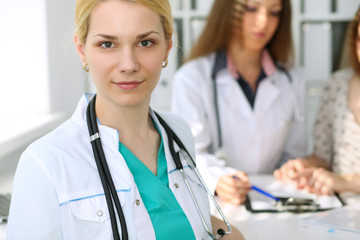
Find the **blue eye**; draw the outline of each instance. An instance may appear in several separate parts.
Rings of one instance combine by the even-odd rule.
[[[104,48],[110,48],[114,47],[114,44],[111,42],[103,42],[103,44],[102,42],[100,46],[102,46]]]
[[[144,40],[140,42],[138,46],[145,47],[149,47],[153,45],[153,42],[149,40]]]

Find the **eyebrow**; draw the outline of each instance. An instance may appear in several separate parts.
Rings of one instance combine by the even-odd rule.
[[[280,3],[274,3],[269,7],[281,6],[282,6],[282,5],[281,1]],[[262,4],[262,2],[261,1],[253,0],[254,3],[258,4]]]
[[[141,39],[145,38],[150,35],[154,33],[155,34],[161,35],[160,34],[160,33],[156,31],[151,31],[141,34],[137,35],[136,39]]]
[[[117,40],[118,38],[119,37],[115,36],[104,34],[97,34],[93,36],[95,37],[99,36],[105,38],[106,39],[113,40]]]
[[[140,34],[136,36],[136,39],[141,39],[145,38],[150,35],[154,33],[155,34],[161,35],[160,34],[160,33],[156,31],[151,31],[147,32]],[[100,33],[100,34],[93,35],[95,36],[93,37],[98,37],[96,36],[102,37],[109,40],[118,40],[118,37],[116,36],[105,34]]]

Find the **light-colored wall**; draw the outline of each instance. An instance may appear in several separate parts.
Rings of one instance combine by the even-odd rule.
[[[75,0],[66,0],[56,1],[42,0],[42,4],[46,6],[47,33],[48,45],[48,68],[50,108],[51,112],[64,112],[67,117],[71,116],[81,96],[86,90],[87,86],[86,77],[81,68],[81,62],[78,57],[73,42]],[[30,142],[27,142],[25,145],[5,155],[0,157],[0,193],[10,191],[12,183],[12,178],[16,168],[19,159],[22,153]]]
[[[79,99],[85,90],[86,86],[85,74],[83,72],[81,68],[81,62],[78,57],[73,43],[74,23],[75,0],[63,0],[59,1],[46,1],[47,19],[49,62],[50,95],[51,106],[50,107],[53,112],[64,111],[69,115],[73,112]]]

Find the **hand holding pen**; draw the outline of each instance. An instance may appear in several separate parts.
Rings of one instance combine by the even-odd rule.
[[[268,192],[264,191],[266,190],[261,189],[258,187],[254,185],[251,185],[250,188],[252,190],[254,190],[263,195],[272,199],[276,201],[280,201],[280,199],[274,196]],[[241,180],[235,175],[232,176],[232,177],[237,180]]]
[[[229,175],[221,176],[216,187],[216,193],[219,198],[223,201],[231,204],[238,205],[243,204],[241,203],[245,202],[247,193],[250,191],[251,183],[250,185],[249,180],[247,174],[243,172],[239,171],[232,175]]]

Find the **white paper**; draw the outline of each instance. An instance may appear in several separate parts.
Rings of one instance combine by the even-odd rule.
[[[345,231],[360,234],[360,204],[353,204],[328,211],[315,213],[308,217],[301,219],[301,225],[308,227],[314,226],[315,227],[321,227],[326,228],[329,232],[334,231]]]
[[[250,175],[250,182],[260,188],[264,190],[272,195],[276,197],[290,197],[297,198],[312,199],[318,204],[320,209],[337,208],[342,206],[340,200],[335,196],[320,196],[315,194],[311,194],[304,190],[300,190],[296,188],[294,184],[287,184],[274,180],[274,178],[260,178],[252,179]],[[254,190],[249,192],[249,196],[251,204],[253,210],[261,210],[270,209],[277,210],[276,205],[276,201]]]

